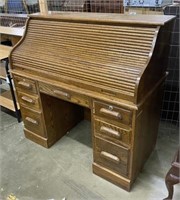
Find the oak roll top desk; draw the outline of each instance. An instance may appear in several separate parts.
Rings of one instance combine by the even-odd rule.
[[[12,50],[10,56],[10,63],[23,118],[25,137],[47,148],[51,146],[84,117],[84,108],[89,108],[91,115],[93,150],[93,172],[115,184],[129,191],[138,174],[155,146],[158,128],[162,91],[162,84],[166,76],[168,45],[174,16],[159,16],[107,14],[87,13],[67,13],[29,16],[26,26],[25,34],[19,43]]]

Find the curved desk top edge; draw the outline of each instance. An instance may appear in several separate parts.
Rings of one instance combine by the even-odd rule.
[[[49,20],[54,19],[60,20],[75,21],[87,22],[101,23],[113,23],[117,24],[121,23],[128,24],[133,24],[150,25],[154,25],[159,26],[163,25],[168,22],[175,18],[175,16],[171,15],[132,15],[124,14],[104,13],[95,13],[75,12],[50,12],[47,14],[35,14],[29,15],[30,18],[34,18],[49,19]]]

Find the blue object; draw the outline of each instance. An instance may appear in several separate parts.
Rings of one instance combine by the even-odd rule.
[[[8,0],[6,1],[7,11],[8,13],[12,13],[23,14],[27,14],[25,7],[22,0]]]

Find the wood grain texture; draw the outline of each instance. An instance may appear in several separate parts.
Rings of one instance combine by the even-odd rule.
[[[0,45],[0,60],[2,60],[8,58],[12,49],[12,47],[4,45]]]
[[[107,118],[109,120],[115,121],[119,123],[125,124],[131,126],[132,116],[132,112],[133,111],[118,107],[112,104],[108,104],[100,102],[98,102],[94,101],[93,107],[94,111],[94,114],[100,117]]]
[[[2,62],[0,64],[0,79],[6,80],[7,74],[6,76],[5,64],[6,63]]]
[[[95,118],[94,123],[94,134],[97,136],[101,137],[118,144],[126,146],[126,147],[130,145],[131,143],[131,128],[127,129],[124,128],[124,129],[114,125],[110,123],[105,121],[98,118]]]
[[[34,80],[27,78],[19,76],[13,76],[14,81],[15,85],[18,89],[18,91],[26,92],[27,94],[27,92],[31,93],[35,93],[35,94],[37,93],[37,89],[36,82]]]
[[[0,106],[2,106],[9,109],[10,110],[14,111],[15,113],[14,103],[13,102],[12,95],[9,89],[8,91],[2,92],[0,96]],[[19,105],[17,102],[17,106],[19,110]]]
[[[91,119],[92,126],[93,156],[93,172],[98,175],[129,191],[132,185],[155,146],[158,128],[162,89],[161,86],[166,76],[166,59],[170,34],[172,16],[135,16],[108,14],[72,13],[61,13],[57,15],[34,15],[29,18],[24,36],[11,52],[10,57],[12,72],[20,101],[25,127],[25,133],[26,137],[39,144],[48,148],[62,137],[74,126],[84,118]]]
[[[36,110],[40,110],[40,108],[39,97],[36,95],[27,93],[17,92],[18,102],[22,105],[24,106],[32,109],[32,108]]]
[[[48,133],[48,147],[49,147],[62,137],[72,128],[79,122],[83,119],[83,115],[84,113],[82,107],[79,106],[57,98],[51,97],[53,96],[46,95],[42,93],[41,96],[42,106],[46,123],[46,129]]]
[[[49,19],[53,20],[72,21],[79,22],[81,23],[86,22],[93,23],[116,24],[128,24],[130,25],[135,24],[135,25],[139,24],[144,25],[148,25],[152,26],[153,25],[157,26],[161,25],[161,26],[167,23],[173,19],[174,17],[175,16],[161,15],[162,16],[156,15],[158,16],[152,15],[132,15],[122,14],[102,13],[91,13],[65,12],[60,12],[57,14],[58,13],[53,13],[42,15],[31,15],[32,18],[37,19]]]
[[[114,184],[119,186],[124,189],[128,191],[130,191],[132,183],[128,178],[125,178],[125,177],[113,172],[113,171],[106,168],[96,163],[93,163],[93,173],[94,173],[113,183]]]
[[[95,145],[94,158],[94,162],[111,170],[115,172],[115,173],[119,173],[125,176],[128,176],[129,166],[128,164],[129,160],[129,154],[128,149],[121,146],[119,146],[105,140],[98,138],[100,137],[95,137],[94,140]]]
[[[134,98],[135,85],[140,74],[146,65],[148,60],[156,28],[154,27],[147,27],[142,31],[141,27],[114,26],[110,26],[91,24],[87,26],[83,24],[37,20],[33,21],[29,21],[28,27],[29,29],[26,37],[26,41],[19,47],[15,58],[13,56],[13,66],[23,66],[23,68],[35,71],[37,70],[44,71],[54,74],[62,79],[64,76],[64,82],[67,83],[71,81],[73,85],[85,85],[90,90],[96,91],[101,90],[102,93],[114,93],[114,96],[128,96],[124,99]],[[47,37],[51,37],[51,40],[47,41]],[[40,69],[39,62],[43,64]],[[144,34],[146,34],[146,38],[142,38]],[[72,72],[76,67],[76,73]],[[36,27],[36,29],[32,29],[32,27]],[[53,68],[49,67],[53,64]],[[30,58],[27,61],[26,57]]]

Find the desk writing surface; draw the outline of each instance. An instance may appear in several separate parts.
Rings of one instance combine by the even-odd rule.
[[[166,76],[167,58],[169,47],[170,33],[173,16],[158,16],[139,18],[141,17],[114,14],[110,14],[68,13],[61,13],[60,15],[30,16],[23,38],[11,52],[10,61],[18,98],[20,103],[24,126],[24,133],[27,138],[47,148],[51,146],[62,137],[77,123],[83,119],[84,107],[89,110],[91,116],[93,147],[93,172],[113,183],[129,191],[132,185],[155,146],[158,128],[162,89],[162,84]]]
[[[21,28],[17,27],[19,28],[15,27],[10,27],[0,26],[0,34],[4,34],[14,36],[18,36],[22,37],[24,32],[24,28],[20,27]]]

